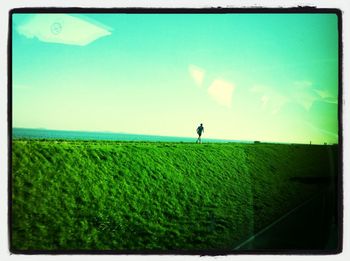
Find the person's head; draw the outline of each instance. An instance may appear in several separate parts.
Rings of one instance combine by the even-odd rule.
[[[201,122],[200,126],[204,125],[202,124]]]

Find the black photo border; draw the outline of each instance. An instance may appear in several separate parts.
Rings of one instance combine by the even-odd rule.
[[[10,253],[14,254],[39,255],[46,254],[55,255],[70,254],[79,255],[83,254],[98,255],[202,255],[216,256],[229,255],[237,255],[241,254],[250,255],[268,254],[291,255],[328,255],[341,253],[343,249],[343,124],[342,120],[343,110],[343,71],[342,10],[335,8],[318,8],[310,6],[297,6],[299,7],[264,8],[266,7],[242,8],[224,8],[220,7],[204,8],[139,8],[135,7],[119,8],[108,8],[52,7],[34,7],[14,8],[9,11],[7,52],[8,56],[7,62],[8,68],[8,79],[7,83],[8,93],[7,99],[8,147],[8,240]],[[278,249],[260,250],[237,250],[227,251],[215,250],[211,251],[201,250],[196,251],[190,250],[167,250],[163,251],[155,250],[146,250],[138,251],[124,250],[120,251],[112,250],[17,250],[13,248],[12,241],[12,129],[13,125],[12,118],[12,57],[13,53],[12,46],[12,35],[13,31],[12,14],[25,14],[27,13],[35,13],[33,14],[48,13],[82,14],[86,13],[101,14],[237,14],[297,14],[301,13],[306,14],[336,14],[338,21],[338,167],[337,190],[338,232],[338,245],[336,249],[332,250],[312,250],[290,249],[282,250]]]

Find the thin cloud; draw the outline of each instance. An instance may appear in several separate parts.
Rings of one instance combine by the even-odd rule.
[[[249,89],[251,91],[249,92],[256,93],[260,93],[265,92],[269,89],[265,86],[256,84],[257,85],[252,85],[254,86]]]
[[[318,89],[312,88],[313,84],[311,81],[298,81],[294,82],[292,95],[295,101],[300,104],[308,111],[309,111],[315,101],[320,101],[330,103],[337,103],[337,99],[328,91],[324,89]]]
[[[301,91],[299,92],[294,92],[293,95],[293,99],[299,104],[306,110],[309,111],[312,106],[314,102],[318,100],[318,97],[312,92],[311,91],[307,92],[306,91],[302,92]]]
[[[292,82],[288,85],[283,88],[279,88],[279,89],[264,85],[258,84],[253,85],[249,90],[253,95],[260,97],[260,109],[273,114],[277,114],[285,105],[290,103],[302,107],[308,114],[312,109],[314,104],[319,101],[332,104],[338,104],[337,98],[326,89],[318,89],[314,88],[314,83],[309,80],[301,80]]]
[[[209,95],[219,104],[226,107],[230,108],[231,107],[232,95],[235,88],[235,86],[231,83],[224,80],[219,79],[215,79],[209,87],[208,90]]]
[[[261,98],[261,103],[263,104],[261,104],[263,109],[265,109],[267,106],[267,104],[270,99],[271,98],[267,95],[263,95]]]
[[[62,44],[84,46],[100,38],[111,34],[112,33],[100,24],[80,18],[65,14],[38,14],[36,15],[30,15],[29,19],[19,24],[16,28],[18,33],[30,39],[35,38],[43,42],[52,43],[58,43]]]
[[[321,100],[328,103],[337,104],[338,104],[338,102],[337,98],[332,97],[328,97]]]
[[[331,97],[330,93],[328,91],[319,89],[316,89],[314,90],[322,99],[325,98]]]
[[[338,102],[337,98],[332,95],[329,91],[322,89],[314,89],[314,93],[315,91],[320,98],[320,100],[324,102],[337,104]]]
[[[294,88],[301,89],[307,89],[309,88],[314,84],[310,81],[304,80],[306,81],[296,81],[293,83],[294,87]]]
[[[281,109],[288,101],[289,100],[286,96],[281,94],[273,89],[273,88],[263,85],[255,84],[251,89],[250,87],[250,92],[251,92],[257,95],[260,95],[261,109],[265,110],[271,113],[272,114],[277,114]]]
[[[313,104],[313,103],[319,99],[318,95],[315,92],[313,87],[312,89],[313,83],[313,82],[307,80],[303,80],[301,81],[294,81],[292,85],[291,92],[291,96],[294,101],[299,104],[307,111],[309,111]]]
[[[272,98],[271,108],[272,110],[272,114],[274,114],[274,115],[278,113],[284,105],[288,102],[288,98],[286,96],[280,95],[276,93],[275,93]]]
[[[205,71],[201,68],[197,66],[193,65],[189,65],[188,68],[190,75],[194,81],[197,86],[200,87],[201,87],[204,79],[205,73]]]

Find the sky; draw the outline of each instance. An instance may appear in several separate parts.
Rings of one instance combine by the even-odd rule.
[[[13,127],[65,130],[102,131],[189,137],[196,136],[196,129],[201,122],[204,126],[203,140],[207,138],[302,143],[338,143],[338,41],[337,18],[336,14],[13,14],[13,69]]]

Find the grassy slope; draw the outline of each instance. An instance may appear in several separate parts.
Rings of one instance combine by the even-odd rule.
[[[113,142],[13,141],[13,248],[18,250],[29,249],[62,249],[165,250],[181,249],[186,250],[232,249],[236,244],[254,232],[260,229],[312,195],[318,189],[317,185],[306,184],[290,181],[293,176],[328,175],[329,154],[326,146],[221,144],[142,143],[122,142]]]

